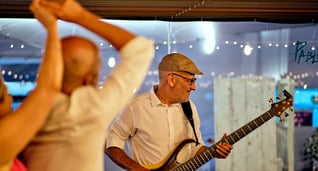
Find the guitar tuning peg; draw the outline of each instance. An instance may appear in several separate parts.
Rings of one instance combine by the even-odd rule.
[[[276,98],[277,100],[281,100],[282,96],[280,95],[279,94]]]
[[[287,123],[287,119],[286,118],[290,115],[286,112],[284,112],[281,116],[280,114],[279,121],[281,125],[285,125]]]
[[[270,102],[268,103],[273,103],[274,102],[272,98],[271,97],[268,101]]]
[[[287,123],[287,120],[285,116],[281,116],[280,118],[279,116],[279,124],[283,126]]]
[[[284,117],[288,117],[290,115],[286,112],[283,114],[285,114]]]

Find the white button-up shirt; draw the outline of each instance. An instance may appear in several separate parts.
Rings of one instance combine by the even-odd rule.
[[[134,94],[134,90],[140,86],[146,74],[154,55],[153,41],[140,37],[138,37],[129,42],[120,52],[121,57],[121,61],[114,69],[107,79],[102,89],[91,86],[84,86],[76,89],[70,96],[60,93],[56,102],[46,122],[43,127],[27,147],[23,155],[26,164],[29,171],[103,171],[103,162],[105,139],[105,132],[109,124]]]
[[[139,164],[148,168],[157,165],[167,159],[172,152],[175,151],[176,147],[183,141],[190,138],[195,140],[194,133],[190,124],[182,109],[181,104],[172,104],[171,106],[161,103],[157,96],[155,95],[154,88],[152,88],[149,93],[145,93],[138,96],[133,99],[125,110],[119,115],[116,118],[109,128],[108,131],[106,145],[107,147],[117,147],[124,149],[126,140],[128,140],[129,149],[130,149],[134,160],[136,160]],[[200,146],[195,146],[195,143],[192,143],[188,146],[184,147],[178,158],[179,162],[184,161],[194,155]],[[191,101],[191,105],[193,113],[193,117],[195,124],[196,132],[198,136],[200,144],[203,145],[203,142],[201,134],[199,130],[200,123],[197,111],[195,106]]]

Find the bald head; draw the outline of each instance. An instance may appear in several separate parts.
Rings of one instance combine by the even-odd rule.
[[[98,80],[99,72],[101,64],[99,50],[95,44],[89,40],[78,36],[70,36],[62,39],[62,47],[64,63],[64,69],[63,84],[65,85],[76,84],[77,86],[90,84],[92,85],[96,85]]]

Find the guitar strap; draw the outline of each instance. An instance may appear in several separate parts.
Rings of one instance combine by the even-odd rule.
[[[192,127],[196,140],[196,145],[200,144],[199,143],[195,129],[194,122],[192,115],[193,115],[190,103],[190,101],[185,102],[181,103],[181,104],[183,111],[187,117]]]

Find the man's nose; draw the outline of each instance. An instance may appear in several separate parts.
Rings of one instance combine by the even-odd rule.
[[[195,82],[190,85],[191,90],[195,91],[196,89],[196,83]]]

